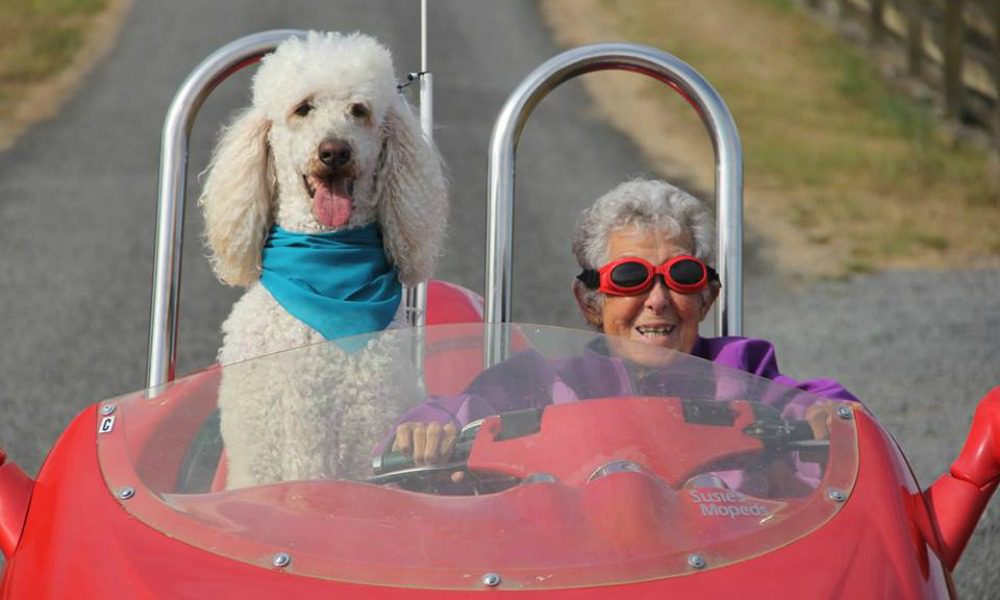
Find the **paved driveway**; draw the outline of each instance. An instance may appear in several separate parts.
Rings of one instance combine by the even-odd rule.
[[[59,432],[76,412],[97,400],[141,387],[144,381],[154,208],[160,126],[170,99],[185,75],[208,53],[240,35],[273,28],[360,29],[378,36],[394,51],[400,74],[419,68],[419,3],[384,0],[327,1],[313,0],[136,0],[116,50],[93,74],[57,120],[37,126],[11,150],[0,155],[0,326],[5,335],[0,361],[0,444],[27,470],[34,473]],[[975,401],[1000,379],[1000,272],[895,272],[798,287],[780,279],[756,260],[750,235],[746,299],[746,333],[775,341],[784,371],[799,378],[826,376],[839,378],[877,413],[896,435],[921,481],[927,484],[947,466],[960,447]],[[534,67],[557,51],[530,1],[435,0],[431,4],[430,64],[436,79],[436,139],[448,163],[453,185],[453,211],[450,240],[439,276],[477,290],[482,289],[487,137],[506,94]],[[514,316],[519,320],[568,325],[579,324],[568,289],[575,269],[568,251],[570,226],[581,207],[623,178],[651,172],[632,145],[595,117],[579,86],[571,83],[556,91],[535,112],[519,145]],[[200,215],[189,207],[180,340],[180,372],[189,372],[212,362],[219,341],[218,326],[236,295],[211,277],[199,243]],[[955,578],[968,597],[983,597],[1000,586],[1000,575],[989,566],[1000,556],[1000,505],[993,503]],[[191,173],[203,170],[214,134],[225,116],[248,100],[247,74],[224,83],[204,107],[194,130]],[[196,197],[200,188],[192,175],[190,196]]]

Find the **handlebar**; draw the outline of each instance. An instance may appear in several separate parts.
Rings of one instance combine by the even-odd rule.
[[[393,449],[390,443],[384,452],[373,459],[372,464],[372,469],[376,479],[381,475],[416,468],[417,466],[412,457]],[[469,455],[483,421],[479,419],[471,422],[462,428],[450,455],[453,459],[449,465],[463,466]],[[435,465],[435,469],[442,469],[447,467],[448,465]]]
[[[774,409],[762,405],[754,407],[754,421],[741,429],[744,436],[760,439],[763,453],[776,453],[800,450],[814,450],[829,447],[829,440],[815,440],[812,428],[807,421],[782,419]],[[454,471],[466,468],[472,451],[485,419],[481,419],[464,426],[458,437],[446,464],[417,466],[413,458],[388,446],[387,450],[372,459],[373,483],[387,483],[406,475],[431,472]],[[494,442],[531,435],[540,431],[544,409],[535,408],[497,414],[501,426],[488,431],[483,435],[495,436]],[[710,425],[729,426],[735,424],[727,403],[703,401],[687,401],[682,404],[684,408],[684,422],[694,425]]]

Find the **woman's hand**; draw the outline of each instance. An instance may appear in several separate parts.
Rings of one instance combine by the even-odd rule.
[[[829,425],[836,416],[836,409],[842,403],[830,402],[822,402],[813,405],[808,408],[805,415],[805,419],[809,424],[813,431],[813,436],[815,440],[825,440],[829,439]]]
[[[837,416],[837,409],[842,403],[826,401],[815,404],[806,409],[805,419],[809,424],[813,432],[813,439],[818,440],[828,440],[830,435],[830,424]],[[799,453],[800,458],[806,462],[818,463],[823,468],[826,464],[828,457],[828,452],[826,448],[818,450],[804,450]]]
[[[419,466],[441,464],[447,461],[458,437],[459,431],[452,423],[442,425],[441,423],[406,422],[397,427],[392,449],[412,458],[415,464]]]

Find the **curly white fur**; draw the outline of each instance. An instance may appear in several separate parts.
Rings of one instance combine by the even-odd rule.
[[[390,433],[397,418],[423,397],[416,385],[417,375],[409,366],[408,345],[388,332],[356,352],[347,352],[332,344],[318,344],[260,358],[254,361],[233,365],[224,370],[220,391],[221,429],[228,459],[227,488],[235,488],[281,481],[326,478],[357,479],[369,474],[373,449]]]
[[[223,131],[211,161],[200,202],[204,215],[212,268],[223,283],[247,288],[223,325],[224,340],[218,358],[223,365],[324,340],[322,335],[286,312],[260,283],[262,249],[272,223],[292,232],[312,233],[364,226],[377,221],[381,227],[386,253],[397,269],[402,284],[412,285],[429,278],[442,246],[447,211],[446,186],[439,155],[422,134],[419,123],[398,90],[390,51],[365,34],[311,33],[304,39],[290,38],[264,59],[253,80],[252,103]],[[224,373],[220,396],[223,436],[230,462],[229,487],[236,487],[280,479],[331,476],[330,468],[295,467],[263,474],[252,464],[267,459],[258,453],[267,447],[271,463],[311,461],[304,453],[297,459],[286,452],[310,453],[318,438],[293,445],[295,422],[303,433],[317,422],[315,399],[304,394],[291,404],[285,397],[294,392],[277,372],[266,385],[274,394],[263,393],[261,380],[253,387]],[[333,224],[318,214],[314,198],[317,182],[350,192],[349,219]],[[324,385],[345,385],[346,363],[335,361],[321,368],[312,366],[295,374],[312,382],[298,387],[319,389]],[[285,433],[261,420],[235,419],[237,413],[255,411],[248,403],[273,414],[280,403]],[[332,167],[321,150],[330,147],[349,150],[349,157]],[[376,396],[359,396],[355,402],[363,403]]]

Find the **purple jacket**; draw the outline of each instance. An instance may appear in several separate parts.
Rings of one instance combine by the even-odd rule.
[[[602,346],[594,344],[579,356],[566,359],[547,359],[533,351],[521,352],[479,375],[461,395],[445,397],[435,397],[408,412],[400,421],[410,421],[452,423],[459,427],[477,419],[503,412],[576,401],[582,399],[626,395],[649,396],[675,395],[684,396],[686,390],[698,389],[704,394],[706,378],[717,378],[714,397],[720,400],[746,398],[748,393],[779,410],[784,418],[801,419],[810,405],[816,402],[816,396],[837,400],[858,401],[843,386],[831,379],[818,379],[799,382],[780,373],[773,345],[765,340],[739,337],[698,338],[691,354],[719,365],[752,374],[765,379],[725,377],[723,369],[714,374],[710,365],[682,369],[688,376],[694,370],[699,377],[678,380],[677,373],[668,368],[639,373],[622,359],[611,355]]]
[[[429,422],[452,423],[460,428],[474,420],[510,411],[578,401],[582,399],[621,396],[674,396],[722,401],[754,398],[777,409],[785,419],[803,419],[807,409],[821,398],[848,401],[858,400],[835,380],[819,379],[800,382],[780,373],[773,345],[765,340],[737,337],[699,338],[691,354],[711,362],[679,359],[671,366],[659,369],[641,369],[610,353],[600,337],[578,356],[565,359],[550,359],[530,350],[515,354],[502,363],[483,372],[459,395],[433,398],[407,412],[399,422]],[[768,477],[760,471],[717,471],[730,488],[766,498],[774,491]],[[796,495],[805,494],[818,485],[821,475],[819,464],[801,462],[797,457],[792,461],[794,477],[801,484]],[[750,377],[733,373],[733,369],[758,376]],[[788,494],[787,481],[782,487]]]

